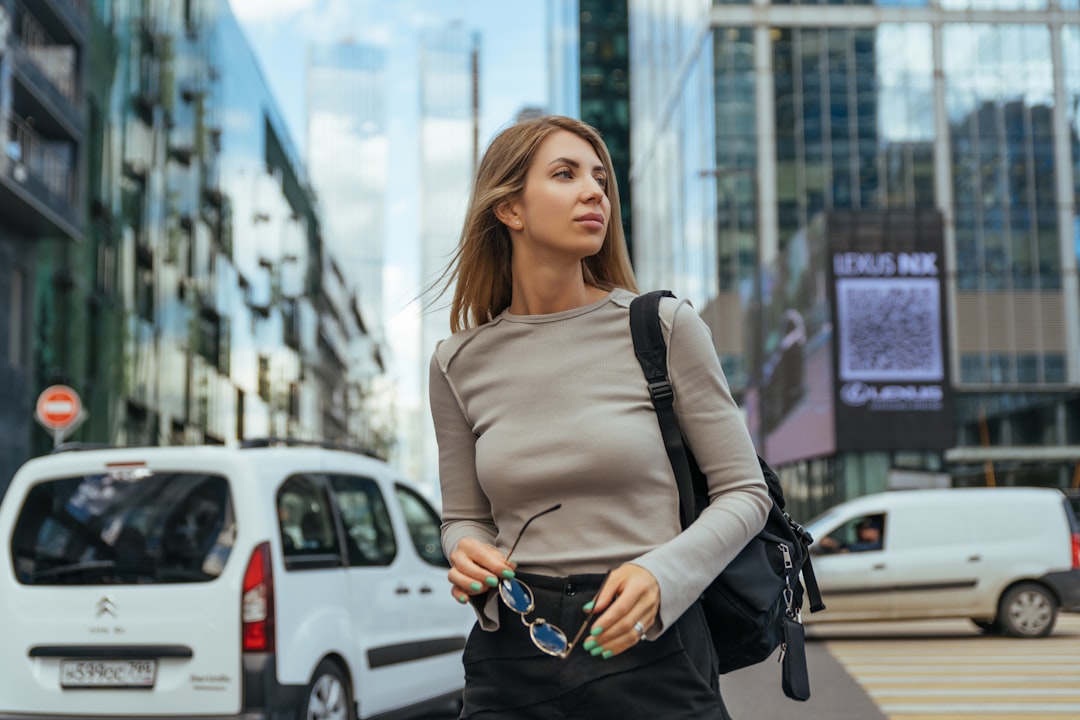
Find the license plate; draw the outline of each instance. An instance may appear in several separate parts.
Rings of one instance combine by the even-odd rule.
[[[93,659],[80,659],[78,660],[62,660],[61,665],[61,687],[68,688],[152,688],[155,681],[157,660],[153,659],[125,660]]]

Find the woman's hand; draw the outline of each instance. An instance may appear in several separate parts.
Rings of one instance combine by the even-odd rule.
[[[655,623],[660,604],[660,588],[654,576],[642,566],[626,563],[612,571],[609,575],[595,601],[594,616],[590,635],[582,647],[593,654],[607,658],[620,653],[643,641],[642,635]],[[643,630],[634,627],[637,623]]]
[[[505,557],[494,546],[473,538],[463,538],[457,545],[449,558],[452,567],[448,574],[448,578],[452,586],[452,593],[456,600],[464,605],[470,596],[483,594],[489,589],[497,586],[501,577],[513,577],[513,565],[507,563]]]

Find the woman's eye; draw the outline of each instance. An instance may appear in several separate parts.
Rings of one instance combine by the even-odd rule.
[[[598,184],[605,190],[607,189],[607,180],[605,176],[598,176],[594,178]]]

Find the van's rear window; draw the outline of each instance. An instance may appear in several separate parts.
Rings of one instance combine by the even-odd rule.
[[[142,468],[126,468],[117,472],[62,478],[34,485],[22,506],[10,540],[16,580],[25,585],[81,585],[207,582],[221,575],[233,547],[235,535],[234,512],[227,481],[221,476],[192,473],[161,473]]]

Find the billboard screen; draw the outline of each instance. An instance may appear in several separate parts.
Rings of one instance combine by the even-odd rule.
[[[836,446],[842,450],[929,450],[949,448],[953,443],[949,365],[947,357],[942,222],[937,211],[833,211],[826,215],[825,237],[828,250],[827,279],[832,307]]]

